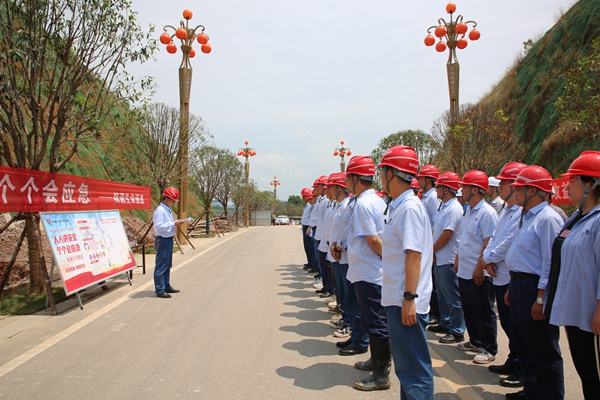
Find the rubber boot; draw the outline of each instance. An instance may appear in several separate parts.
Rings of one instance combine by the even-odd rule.
[[[390,342],[389,338],[384,338],[370,337],[371,356],[373,368],[373,372],[371,376],[365,380],[357,381],[353,385],[355,389],[366,391],[381,390],[386,390],[390,388],[390,384],[389,375],[391,367],[391,361]]]
[[[359,361],[355,363],[355,368],[359,369],[360,370],[373,370],[372,358],[367,359],[369,360],[363,361]]]

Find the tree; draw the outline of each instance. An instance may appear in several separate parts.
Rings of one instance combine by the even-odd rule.
[[[381,159],[386,150],[396,145],[406,145],[414,148],[418,155],[422,165],[430,163],[437,153],[438,149],[438,144],[430,135],[420,130],[403,130],[387,136],[379,141],[377,148],[372,151],[370,157],[376,165]],[[379,190],[379,171],[376,169],[376,176],[374,180],[374,187]]]
[[[248,185],[245,184],[245,182],[236,188],[233,193],[232,198],[234,205],[236,216],[236,221],[239,221],[238,214],[239,209],[245,210],[247,205],[249,206],[252,200],[258,191],[258,188],[255,182],[251,178]],[[248,210],[251,212],[252,210]]]
[[[468,103],[461,106],[456,125],[451,126],[450,112],[446,112],[433,123],[432,134],[440,149],[433,161],[441,171],[448,170],[455,172],[462,176],[466,171],[474,169],[481,170],[489,174],[498,172],[507,161],[519,161],[525,156],[525,147],[512,133],[512,125],[502,110],[497,110],[493,106],[480,103],[475,105]]]
[[[232,199],[235,191],[238,187],[245,184],[244,179],[244,173],[243,164],[241,163],[236,155],[229,151],[230,152],[225,153],[220,160],[223,170],[223,175],[221,184],[217,189],[215,197],[223,206],[225,216],[229,215],[227,206]]]
[[[143,91],[151,86],[151,79],[144,79],[137,82],[123,69],[128,62],[145,61],[151,57],[156,48],[155,41],[150,39],[151,32],[144,32],[138,24],[129,0],[1,0],[0,12],[0,161],[8,166],[53,172],[59,172],[77,152],[81,142],[97,140],[105,130],[124,131],[131,120],[127,118],[128,104],[142,99]],[[36,220],[29,214],[26,218],[30,274],[30,294],[39,294],[48,288],[36,237]]]
[[[301,196],[295,195],[290,195],[287,202],[293,205],[297,205],[303,207],[304,207],[305,203],[302,199]]]
[[[226,149],[221,149],[214,146],[205,146],[193,150],[191,160],[191,191],[196,193],[208,211],[212,203],[217,197],[217,195],[228,178],[228,175],[238,173],[241,177],[241,165],[234,153]],[[209,229],[208,216],[207,218],[207,234]],[[232,190],[229,194],[231,196]]]
[[[129,162],[119,163],[112,164],[121,170],[123,164],[130,164],[136,175],[140,175],[157,187],[159,196],[177,177],[182,161],[178,157],[180,129],[180,112],[178,108],[159,103],[143,107],[140,111],[142,116],[141,121],[142,131],[134,132],[127,138],[129,145],[123,147],[121,154],[121,161],[129,160]],[[189,119],[189,125],[188,129],[189,145],[190,149],[202,148],[212,136],[207,130],[201,117],[190,114]],[[123,174],[123,171],[111,171],[111,177]]]

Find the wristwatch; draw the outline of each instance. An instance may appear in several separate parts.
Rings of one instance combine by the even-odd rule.
[[[404,299],[407,300],[411,301],[418,297],[417,293],[413,294],[407,291],[405,292],[404,293]]]
[[[543,303],[543,298],[541,297],[537,297],[536,299],[536,303],[542,305]]]

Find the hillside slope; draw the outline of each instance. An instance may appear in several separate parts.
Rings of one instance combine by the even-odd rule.
[[[571,161],[583,150],[591,148],[598,148],[598,138],[584,138],[587,140],[570,141],[567,137],[563,139],[562,146],[555,146],[551,149],[547,147],[547,140],[558,127],[560,117],[555,108],[556,99],[563,94],[566,74],[569,69],[576,65],[577,61],[590,53],[592,40],[600,36],[600,0],[581,0],[562,16],[555,26],[545,33],[532,47],[527,55],[511,69],[492,91],[481,100],[482,103],[490,104],[497,109],[502,109],[507,117],[513,122],[514,132],[521,141],[529,145],[529,153],[524,162],[546,166],[555,175],[564,171]]]

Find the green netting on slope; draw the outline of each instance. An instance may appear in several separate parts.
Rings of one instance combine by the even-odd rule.
[[[531,143],[530,154],[526,162],[533,163],[541,161],[540,157],[541,145],[544,139],[553,132],[559,116],[555,110],[554,105],[556,98],[562,94],[564,83],[564,75],[576,62],[580,58],[589,53],[592,39],[600,35],[600,0],[581,0],[560,19],[556,26],[547,32],[533,47],[528,55],[523,59],[517,74],[517,92],[513,94],[521,98],[516,103],[517,107],[509,111],[511,119],[515,121],[515,133],[525,142]],[[565,157],[572,159],[579,154],[573,146],[570,150],[565,152]]]

